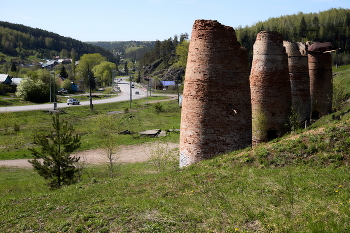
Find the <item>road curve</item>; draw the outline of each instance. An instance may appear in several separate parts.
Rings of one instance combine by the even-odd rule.
[[[131,89],[132,93],[132,99],[136,99],[145,98],[147,94],[146,91],[140,89],[135,86],[135,88],[131,88],[130,87],[129,83],[125,81],[123,81],[118,83],[118,87],[119,86],[121,91],[119,95],[115,97],[105,99],[97,100],[93,100],[93,105],[100,104],[108,103],[125,101],[130,100],[130,89]],[[32,105],[18,106],[4,107],[0,107],[0,113],[3,112],[15,112],[22,111],[43,110],[53,110],[55,104],[51,103],[49,104]],[[57,103],[57,108],[76,107],[73,105],[68,105],[65,103]],[[80,105],[90,105],[90,101],[88,100],[89,101],[84,101],[80,102]],[[140,92],[138,93],[140,94],[135,94],[136,91]],[[123,77],[126,78],[128,77]]]

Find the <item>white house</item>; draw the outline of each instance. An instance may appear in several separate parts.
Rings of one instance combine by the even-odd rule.
[[[11,76],[7,74],[0,74],[0,83],[7,84],[11,84],[12,80],[11,82]]]

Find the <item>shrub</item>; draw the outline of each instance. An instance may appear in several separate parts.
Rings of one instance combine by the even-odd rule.
[[[157,102],[154,106],[154,109],[156,113],[156,114],[160,114],[159,113],[164,111],[163,106],[162,104],[158,102],[158,104]]]
[[[49,101],[50,93],[50,85],[45,83],[41,80],[37,80],[35,81],[29,77],[25,77],[18,86],[17,89],[16,96],[28,101],[31,101],[37,103],[42,103],[47,102]]]
[[[7,93],[12,92],[12,90],[13,90],[11,86],[4,84],[0,83],[0,95],[5,95]]]

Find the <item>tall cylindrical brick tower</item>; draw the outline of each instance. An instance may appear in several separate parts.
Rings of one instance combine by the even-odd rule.
[[[216,155],[243,148],[251,145],[251,110],[248,61],[246,50],[242,48],[236,38],[235,32],[232,27],[225,26],[214,20],[196,20],[193,26],[189,49],[185,78],[182,107],[180,138],[180,167],[184,167]]]
[[[312,113],[311,118],[316,119],[329,114],[332,112],[332,98],[333,94],[332,71],[332,66],[331,45],[329,42],[323,43],[316,42],[308,47],[308,57],[309,67],[310,85],[311,103]]]
[[[283,43],[282,35],[276,32],[268,31],[263,31],[258,34],[253,47],[253,56],[252,67],[250,76],[250,80],[252,108],[252,136],[253,144],[267,141],[282,136],[286,131],[286,124],[288,121],[288,117],[291,111],[291,90],[288,67],[288,58]]]
[[[305,43],[301,42],[294,42],[284,41],[283,44],[285,48],[288,55],[288,60],[289,72],[291,87],[292,106],[295,113],[298,114],[300,123],[310,120],[311,109],[310,86],[309,70],[308,65],[307,47]]]

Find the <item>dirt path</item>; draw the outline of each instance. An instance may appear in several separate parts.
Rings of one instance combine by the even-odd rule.
[[[147,144],[124,146],[120,146],[116,154],[115,153],[116,162],[121,163],[130,163],[143,162],[148,160],[151,154],[151,148],[155,148],[156,146],[160,146],[164,148],[167,148],[171,150],[178,149],[179,145],[178,143],[169,143],[165,144],[153,143],[145,143]],[[80,161],[89,164],[100,164],[109,162],[106,155],[102,149],[90,150],[78,152],[73,154],[80,157]],[[28,159],[20,159],[16,160],[0,160],[0,166],[26,168],[31,168],[32,166],[28,161]]]

